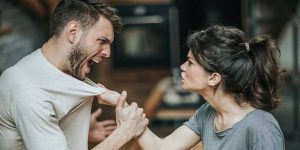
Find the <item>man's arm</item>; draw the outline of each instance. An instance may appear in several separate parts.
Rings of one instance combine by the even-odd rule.
[[[92,149],[93,150],[117,150],[119,149],[128,142],[130,141],[130,136],[126,136],[127,133],[125,128],[118,128],[111,133],[108,137]]]
[[[139,108],[138,107],[136,103],[133,103],[126,107],[125,101],[127,96],[126,92],[122,92],[122,93],[118,100],[116,108],[116,117],[117,127],[107,138],[92,149],[93,150],[104,150],[102,149],[111,150],[116,150],[120,148],[126,143],[130,141],[133,138],[141,134],[145,129],[149,121],[148,120],[143,112],[143,109]]]
[[[115,120],[108,120],[98,121],[97,118],[98,117],[102,114],[102,110],[103,109],[99,108],[94,112],[92,113],[90,122],[89,133],[88,138],[89,148],[91,148],[98,144],[98,143],[102,141],[115,130],[117,126]]]

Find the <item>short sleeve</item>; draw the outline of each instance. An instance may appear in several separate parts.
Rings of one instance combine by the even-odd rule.
[[[251,139],[249,145],[251,145],[253,150],[283,150],[285,149],[285,145],[284,136],[277,121],[271,113],[260,110],[256,110],[256,111],[250,114],[251,116],[247,118],[247,122],[244,123],[247,124],[247,132],[248,130],[247,137],[249,139]]]
[[[26,148],[32,150],[64,150],[69,149],[64,135],[62,131],[59,126],[59,122],[56,117],[55,111],[53,105],[49,99],[48,93],[40,89],[35,89],[33,88],[31,89],[20,90],[17,94],[14,95],[15,106],[15,110],[16,114],[15,113],[16,126],[24,142]]]
[[[255,150],[284,150],[285,148],[284,137],[281,136],[281,135],[269,133],[264,135],[260,137],[258,141],[254,144],[252,149]]]
[[[184,123],[184,125],[191,129],[193,131],[201,137],[202,133],[203,133],[203,129],[204,123],[206,119],[207,113],[209,107],[208,103],[206,103],[202,105],[194,114],[188,121]]]

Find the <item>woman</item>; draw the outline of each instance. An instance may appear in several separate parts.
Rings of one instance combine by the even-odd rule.
[[[164,139],[159,138],[148,129],[139,137],[139,143],[143,149],[155,150],[164,149],[170,150],[175,149],[177,150],[188,149],[202,140],[204,150],[275,150],[280,150],[284,149],[284,136],[275,118],[268,111],[272,110],[279,104],[280,100],[276,94],[278,89],[280,73],[278,62],[278,55],[279,51],[272,39],[268,36],[260,36],[248,41],[247,41],[243,32],[236,28],[219,26],[212,26],[204,30],[193,33],[188,38],[187,43],[190,50],[187,57],[187,61],[181,65],[182,85],[184,89],[195,92],[204,97],[207,103],[201,106],[189,120]]]

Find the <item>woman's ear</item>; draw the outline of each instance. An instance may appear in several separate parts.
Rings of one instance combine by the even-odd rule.
[[[79,36],[80,26],[78,22],[74,21],[70,21],[66,26],[65,31],[67,38],[71,43],[75,43],[76,40]]]
[[[214,86],[218,85],[221,81],[222,78],[220,74],[216,72],[212,73],[209,77],[208,81],[208,85],[213,86]]]

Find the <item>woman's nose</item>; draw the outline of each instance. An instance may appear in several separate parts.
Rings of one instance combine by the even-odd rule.
[[[180,67],[181,70],[184,71],[186,62],[184,62]]]

